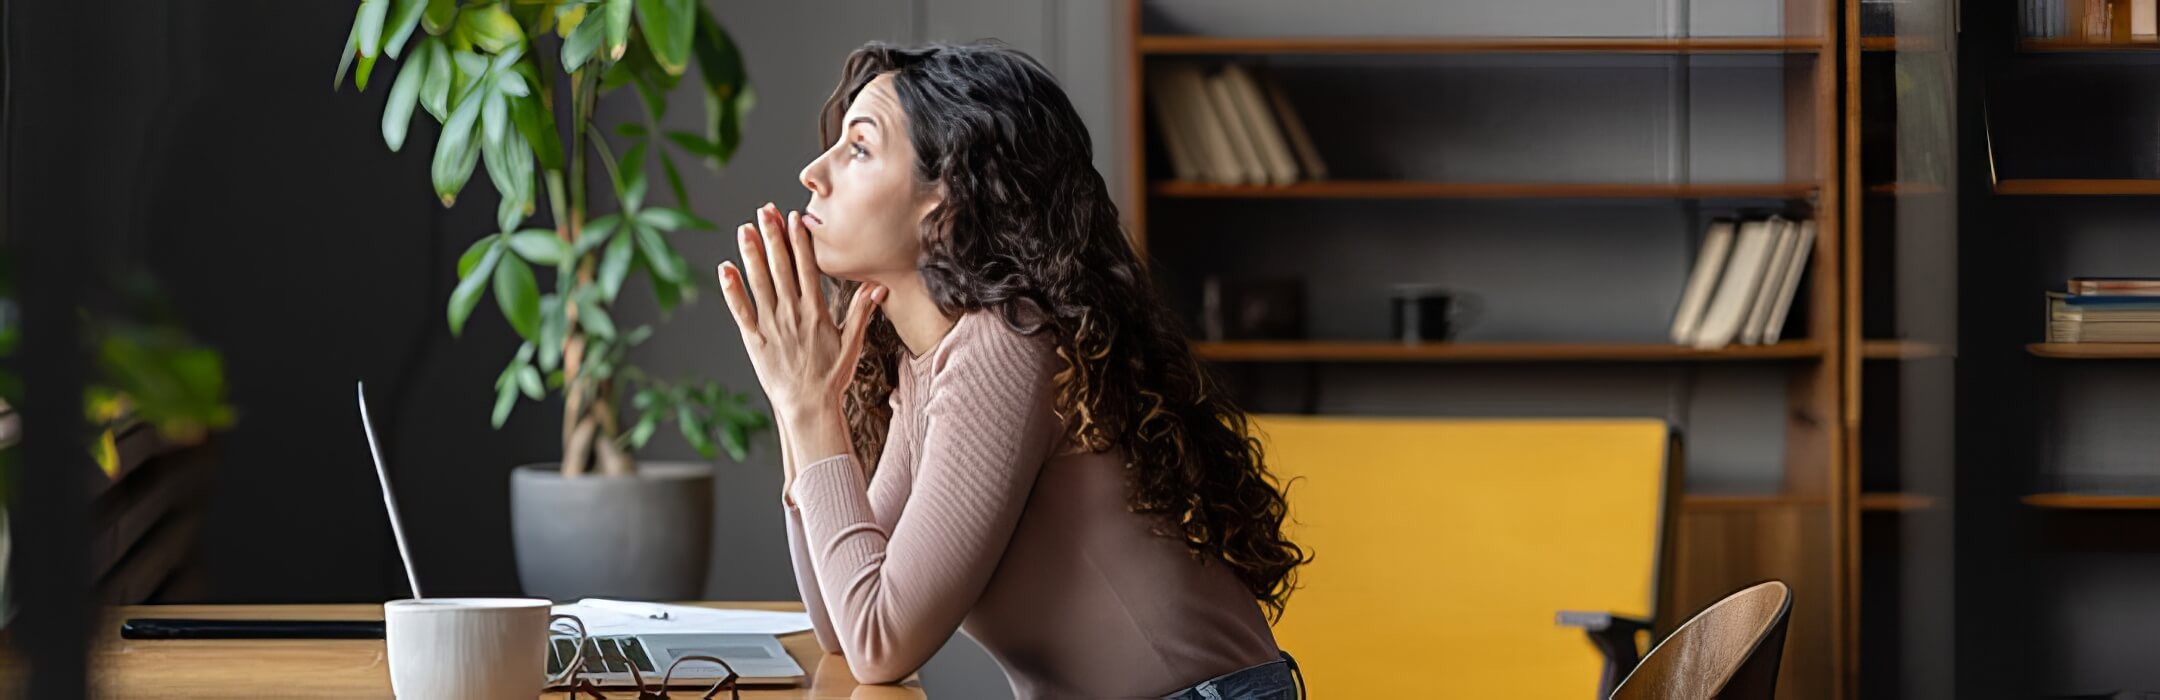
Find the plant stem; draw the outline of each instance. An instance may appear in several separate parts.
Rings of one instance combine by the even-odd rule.
[[[611,181],[620,187],[623,181],[618,170],[618,166],[597,127],[598,126],[587,123],[584,127],[592,131],[594,149],[608,173]],[[622,193],[618,192],[618,196]]]

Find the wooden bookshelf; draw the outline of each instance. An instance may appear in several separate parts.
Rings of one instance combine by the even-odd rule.
[[[1931,195],[1942,194],[1947,191],[1942,186],[1932,183],[1914,182],[1875,183],[1866,187],[1866,192],[1873,194],[1902,195]]]
[[[2153,51],[2160,50],[2160,41],[2150,41],[2121,42],[2074,38],[2051,38],[2049,39],[2024,39],[2019,42],[2020,50],[2030,52],[2076,52],[2080,53]]]
[[[2062,510],[2160,510],[2160,495],[2114,495],[2067,493],[2035,493],[2021,498],[2025,504],[2039,508]]]
[[[1862,341],[1860,354],[1864,359],[1877,360],[1899,360],[1936,358],[1948,356],[1946,349],[1937,344],[1915,341],[1888,339],[1870,339]]]
[[[2059,359],[2088,360],[2143,360],[2160,359],[2160,343],[2033,343],[2026,346],[2029,353],[2036,356]]]
[[[1913,512],[1929,510],[1936,507],[1937,502],[1934,497],[1920,494],[1897,492],[1872,492],[1860,494],[1858,501],[1859,510],[1866,512]]]
[[[1784,417],[1779,482],[1764,495],[1690,494],[1678,500],[1674,570],[1659,609],[1697,610],[1748,584],[1775,578],[1795,586],[1794,624],[1777,693],[1786,698],[1841,698],[1843,624],[1838,513],[1848,505],[1841,495],[1844,468],[1841,371],[1854,348],[1841,337],[1846,240],[1841,159],[1841,5],[1825,0],[1790,0],[1781,6],[1781,25],[1812,36],[1726,37],[1307,37],[1150,34],[1142,27],[1143,0],[1128,0],[1130,50],[1122,110],[1129,230],[1139,251],[1168,247],[1150,238],[1188,235],[1191,226],[1167,224],[1211,205],[1204,200],[1275,200],[1286,210],[1325,200],[1522,200],[1529,207],[1546,200],[1667,200],[1688,209],[1732,206],[1723,200],[1763,200],[1819,223],[1797,307],[1809,309],[1790,342],[1704,351],[1665,343],[1453,342],[1410,344],[1381,340],[1193,342],[1196,353],[1214,363],[1537,363],[1626,366],[1633,364],[1761,363],[1786,377],[1775,403]],[[1312,54],[1352,56],[1330,70],[1357,71],[1356,56],[1490,54],[1660,55],[1734,54],[1776,58],[1757,74],[1779,96],[1777,113],[1761,115],[1783,140],[1783,172],[1766,174],[1767,182],[1703,184],[1600,182],[1443,182],[1416,180],[1324,180],[1276,186],[1171,182],[1161,163],[1150,163],[1156,136],[1145,80],[1149,64],[1162,61],[1211,62]],[[1563,180],[1574,173],[1556,168],[1538,175]]]
[[[1789,341],[1772,345],[1732,346],[1711,351],[1669,344],[1481,342],[1434,342],[1413,344],[1390,341],[1229,341],[1193,343],[1196,351],[1205,359],[1230,362],[1675,362],[1820,359],[1826,350],[1822,344],[1804,341]]]
[[[1812,183],[1710,184],[1618,183],[1489,183],[1362,180],[1324,180],[1275,185],[1233,185],[1178,181],[1156,181],[1150,189],[1157,196],[1171,198],[1242,198],[1393,199],[1398,198],[1469,199],[1802,199],[1813,196],[1819,189]]]
[[[1142,35],[1135,44],[1140,53],[1148,55],[1213,54],[1361,54],[1384,53],[1407,54],[1516,53],[1752,54],[1773,53],[1809,54],[1821,51],[1826,45],[1822,38],[1798,37],[1659,38],[1546,37],[1236,37],[1168,35]]]
[[[1995,183],[1995,194],[2013,196],[2131,196],[2160,195],[2160,179],[2003,179]]]
[[[1865,52],[1904,52],[1937,51],[1941,49],[1941,42],[1931,37],[1866,36],[1860,38],[1860,49]]]

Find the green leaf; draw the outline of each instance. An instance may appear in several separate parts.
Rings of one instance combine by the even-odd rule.
[[[564,298],[557,294],[549,294],[541,298],[540,306],[542,319],[539,346],[539,365],[542,370],[554,372],[559,365],[565,340],[567,335],[567,320]]]
[[[637,93],[651,117],[656,122],[663,120],[668,109],[667,90],[655,83],[647,73],[633,69],[633,84]]]
[[[344,77],[354,57],[358,51],[357,39],[359,28],[359,15],[367,12],[364,5],[356,10],[356,17],[345,42],[341,57],[333,83],[333,91],[341,88]]]
[[[513,381],[500,381],[498,385],[498,394],[491,418],[493,427],[499,429],[504,425],[514,405],[518,392],[517,384]]]
[[[611,317],[600,304],[585,304],[578,307],[578,318],[579,324],[588,334],[604,338],[614,337],[617,333]]]
[[[582,256],[608,242],[609,237],[615,232],[621,220],[621,216],[610,214],[588,220],[580,231],[578,240],[572,249],[575,256]]]
[[[384,38],[383,51],[394,59],[400,57],[400,52],[421,20],[427,0],[395,0],[389,18],[390,33]]]
[[[697,0],[637,0],[637,16],[639,27],[655,62],[669,74],[680,75],[687,65],[693,33],[695,28]]]
[[[644,139],[648,133],[646,128],[643,124],[636,122],[624,122],[617,125],[615,128],[616,133],[626,138],[637,139]]]
[[[422,27],[431,35],[440,36],[450,29],[455,21],[458,10],[457,0],[428,0],[422,18]]]
[[[489,69],[489,63],[486,57],[468,50],[452,50],[452,85],[450,97],[452,103],[461,104],[471,97],[475,88],[480,86]]]
[[[748,458],[749,435],[747,426],[740,423],[727,423],[722,425],[720,433],[721,445],[733,460],[740,462]]]
[[[683,210],[661,207],[650,207],[640,211],[637,217],[640,222],[662,231],[675,231],[683,228],[704,229],[714,228],[713,224]]]
[[[424,40],[415,50],[414,54],[404,62],[389,94],[382,118],[382,131],[386,144],[394,152],[399,151],[407,135],[413,112],[426,79],[434,44]]]
[[[362,0],[356,27],[359,51],[362,58],[376,58],[379,54],[383,36],[383,28],[390,5],[390,0]]]
[[[484,254],[477,263],[461,272],[461,280],[452,293],[448,313],[449,323],[454,336],[460,335],[466,322],[486,287],[486,283],[503,257],[505,248],[500,237],[491,236],[487,241],[488,245]],[[466,267],[461,260],[460,268]]]
[[[634,259],[633,235],[617,235],[608,243],[599,266],[598,280],[603,299],[612,302],[616,299]]]
[[[563,170],[565,157],[563,147],[550,110],[546,109],[537,96],[526,96],[510,101],[511,115],[527,143],[531,145],[534,154],[544,170]]]
[[[687,287],[661,277],[649,264],[646,269],[649,281],[653,288],[656,302],[663,314],[671,313],[673,309],[677,307],[685,296]]]
[[[467,5],[459,17],[459,24],[469,35],[475,45],[490,54],[501,54],[513,47],[521,46],[525,40],[524,31],[515,18],[499,4],[491,2],[481,5]]]
[[[662,398],[661,393],[651,388],[645,388],[637,391],[633,396],[632,405],[641,412],[650,412],[657,401]]]
[[[449,96],[453,81],[451,51],[439,38],[431,36],[423,39],[421,48],[416,49],[413,60],[419,60],[422,53],[426,54],[427,68],[420,94],[420,102],[439,123],[447,119],[449,111]]]
[[[708,433],[704,423],[695,412],[693,404],[686,402],[677,404],[678,426],[685,439],[707,460],[715,456],[711,437]]]
[[[604,36],[604,22],[581,21],[563,40],[561,60],[564,71],[575,71],[584,65],[599,47]]]
[[[571,250],[569,244],[550,230],[540,229],[528,229],[511,234],[509,244],[519,256],[536,265],[555,266],[570,258]]]
[[[495,235],[490,235],[475,241],[460,257],[457,268],[457,276],[462,280],[470,275],[471,271],[492,248],[502,243],[502,237]]]
[[[495,87],[497,78],[492,76],[488,79],[489,84],[482,87],[474,96],[481,101],[481,116],[480,121],[483,135],[488,145],[500,147],[509,123],[507,98],[499,89],[490,89]]]
[[[632,0],[605,0],[602,10],[607,54],[611,60],[620,60],[625,55],[628,41],[632,4]]]
[[[355,80],[356,87],[361,91],[365,91],[368,81],[377,62],[377,57],[363,56],[358,59]]]
[[[699,73],[706,89],[707,140],[718,148],[717,157],[707,159],[708,166],[718,168],[727,162],[740,144],[743,121],[755,104],[755,95],[751,88],[743,59],[736,45],[707,9],[701,6],[698,12],[698,25],[692,44],[700,69]]]
[[[641,207],[647,184],[647,179],[643,165],[647,145],[641,142],[633,145],[626,151],[619,164],[617,186],[620,205],[625,212],[634,212]]]
[[[679,205],[687,205],[688,199],[685,186],[680,173],[663,148],[655,151],[662,168],[663,173],[669,185],[670,191]]]
[[[665,135],[669,140],[688,153],[708,158],[719,158],[723,155],[718,145],[696,134],[678,131],[670,131]]]
[[[530,365],[521,365],[518,369],[516,376],[518,385],[527,397],[534,400],[541,400],[545,394],[542,377],[539,371]]]
[[[438,140],[431,171],[434,188],[446,207],[450,206],[477,164],[479,141],[474,139],[476,122],[480,111],[480,100],[468,96],[451,110],[450,118],[445,123]]]
[[[645,446],[657,429],[658,419],[658,413],[648,413],[642,415],[627,437],[631,450],[641,449]]]
[[[640,251],[648,266],[661,278],[667,281],[678,284],[683,283],[686,272],[677,265],[677,260],[659,232],[651,227],[639,223],[632,226]]]
[[[502,313],[519,335],[529,340],[538,338],[539,313],[537,284],[530,268],[523,260],[512,256],[504,256],[495,270],[494,279],[495,293]]]

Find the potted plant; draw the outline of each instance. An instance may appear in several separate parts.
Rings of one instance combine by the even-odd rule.
[[[460,257],[446,317],[455,335],[487,294],[523,342],[495,380],[494,426],[501,427],[521,395],[531,401],[562,394],[561,462],[513,469],[510,487],[515,554],[526,593],[558,599],[595,596],[659,599],[696,598],[702,593],[710,538],[712,465],[640,463],[633,456],[669,421],[709,461],[718,451],[745,460],[751,435],[768,427],[769,419],[749,406],[748,397],[713,382],[654,377],[628,362],[627,352],[651,335],[649,326],[622,327],[610,312],[634,277],[648,281],[664,315],[696,297],[696,277],[667,235],[715,227],[691,211],[671,150],[719,169],[739,145],[742,120],[754,101],[739,53],[721,26],[697,0],[362,0],[338,66],[337,85],[350,67],[363,92],[378,60],[401,61],[383,109],[382,136],[393,152],[404,145],[416,106],[441,125],[429,171],[435,193],[449,207],[477,167],[483,167],[500,199],[495,233],[481,237]],[[694,62],[704,89],[705,133],[662,130],[669,95]],[[641,98],[642,120],[616,124],[612,132],[633,142],[617,158],[594,118],[597,99],[627,85]],[[648,204],[647,163],[656,162],[678,206]],[[551,227],[525,228],[543,189]],[[552,291],[543,292],[535,268],[552,272]],[[603,182],[601,196],[587,197],[591,181]]]

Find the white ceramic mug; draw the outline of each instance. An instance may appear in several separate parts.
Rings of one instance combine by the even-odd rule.
[[[551,600],[526,598],[429,598],[390,601],[384,604],[385,633],[393,691],[397,697],[412,700],[432,700],[438,698],[529,700],[538,696],[544,688],[560,684],[564,678],[547,679],[545,669],[551,624],[562,618],[577,624],[578,650],[584,647],[583,623],[571,615],[550,615]],[[576,661],[561,674],[566,678]]]

